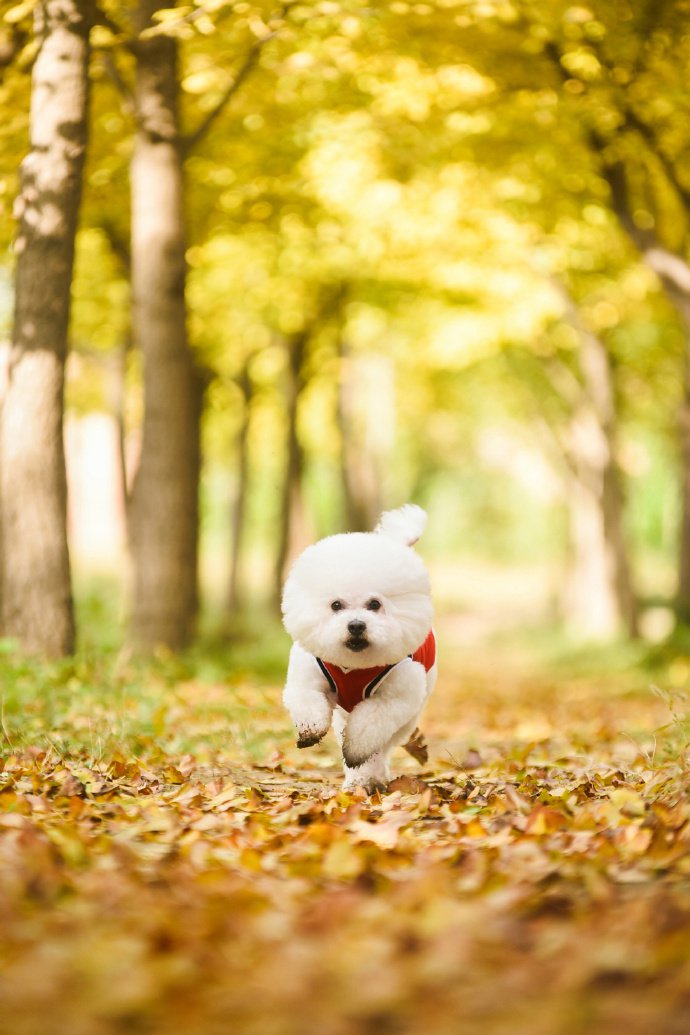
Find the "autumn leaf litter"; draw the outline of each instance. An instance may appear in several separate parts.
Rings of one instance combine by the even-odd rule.
[[[74,1035],[135,1030],[174,1033],[234,1030],[249,1033],[474,1032],[479,1023],[489,1032],[681,1032],[690,1018],[690,810],[682,761],[655,763],[642,752],[622,766],[605,743],[591,756],[550,743],[467,746],[459,756],[435,738],[430,765],[415,772],[412,761],[384,795],[343,794],[333,756],[316,752],[308,765],[285,745],[260,765],[245,757],[200,764],[198,756],[151,750],[139,757],[116,750],[96,761],[87,752],[30,744],[5,750],[0,778],[0,1031],[15,1035],[37,1031]]]

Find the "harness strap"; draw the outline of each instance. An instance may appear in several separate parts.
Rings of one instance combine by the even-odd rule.
[[[324,662],[321,658],[314,658],[340,706],[349,713],[361,701],[370,697],[381,682],[404,658],[397,662],[391,664],[360,669],[345,670],[336,664]],[[436,651],[434,633],[430,631],[424,643],[414,652],[406,657],[421,664],[428,673],[435,661]]]
[[[348,685],[348,676],[358,670],[351,670],[346,673],[338,666],[332,666],[336,673],[321,659],[317,657],[315,659],[330,688],[336,696],[339,705],[349,711],[362,700],[369,698],[380,683],[400,662],[381,667],[365,685],[355,689]],[[341,676],[342,686],[338,684],[336,676]]]
[[[326,679],[329,684],[331,690],[338,696],[338,690],[334,679],[321,658],[316,657],[316,661]]]

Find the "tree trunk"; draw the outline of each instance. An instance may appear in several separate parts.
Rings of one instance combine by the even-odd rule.
[[[634,637],[638,630],[638,610],[624,528],[624,499],[617,459],[617,418],[614,385],[609,355],[602,340],[582,324],[576,307],[566,290],[557,284],[567,314],[580,338],[579,358],[580,378],[562,381],[557,388],[570,405],[572,416],[564,449],[570,470],[569,497],[570,534],[572,555],[563,601],[568,624],[585,637],[605,639],[624,631]]]
[[[282,592],[282,588],[290,561],[307,543],[306,525],[302,489],[302,482],[304,467],[304,456],[298,433],[297,425],[299,402],[304,383],[304,368],[309,340],[309,331],[305,330],[291,338],[288,349],[288,379],[286,391],[287,418],[285,476],[283,481],[278,522],[278,539],[274,573],[273,599],[275,608],[279,608]]]
[[[64,382],[74,250],[87,140],[89,84],[88,80],[90,4],[87,0],[42,0],[35,11],[40,48],[33,70],[29,153],[22,165],[18,207],[19,221],[14,322],[8,384],[2,411],[0,481],[2,543],[3,633],[17,639],[26,650],[55,657],[73,651],[75,635],[66,524],[66,480],[63,435]]]
[[[637,635],[637,603],[633,589],[630,562],[623,525],[624,500],[616,456],[617,431],[613,388],[609,358],[605,347],[598,337],[580,326],[581,344],[581,365],[585,388],[583,408],[575,415],[571,454],[578,484],[573,490],[571,501],[572,529],[576,560],[571,573],[569,614],[572,622],[585,636],[608,638],[623,631],[632,637]]]
[[[630,559],[624,527],[624,496],[620,470],[616,456],[618,433],[614,386],[609,354],[604,344],[598,336],[580,326],[581,345],[580,356],[584,381],[602,437],[603,446],[600,473],[600,501],[608,576],[616,606],[618,625],[634,638],[638,632],[638,607],[633,585]]]
[[[685,624],[690,624],[690,320],[684,321],[685,339],[685,352],[683,397],[679,422],[679,430],[681,461],[681,518],[676,609],[678,619]]]
[[[690,265],[685,258],[666,248],[653,230],[643,230],[635,223],[625,167],[619,161],[607,162],[602,158],[602,170],[610,189],[613,209],[622,227],[639,253],[641,259],[657,276],[667,297],[676,310],[685,334],[685,351],[683,377],[683,397],[679,422],[679,445],[681,464],[681,516],[679,540],[676,606],[677,615],[683,622],[690,622]],[[666,164],[667,174],[689,216],[690,196]],[[591,133],[593,145],[602,156],[605,152],[604,144],[596,134]]]
[[[581,478],[570,479],[568,502],[570,561],[562,601],[567,626],[576,635],[584,639],[608,639],[620,632],[620,620],[603,529],[600,490],[588,484]]]
[[[132,244],[133,340],[143,354],[144,408],[141,458],[133,486],[130,509],[130,537],[134,582],[129,639],[137,649],[150,650],[161,644],[177,650],[190,642],[194,629],[197,609],[198,525],[198,491],[200,468],[200,421],[204,390],[189,349],[186,324],[185,287],[186,273],[183,204],[183,177],[178,118],[177,49],[175,40],[158,35],[136,43],[136,108],[138,123],[131,173],[132,211]],[[158,0],[138,0],[139,29],[150,26],[153,13],[160,7]]]
[[[645,264],[655,272],[668,298],[676,308],[685,332],[686,348],[684,371],[683,399],[679,423],[679,442],[681,459],[682,507],[678,561],[677,615],[682,621],[690,622],[690,265],[684,256],[665,247],[654,230],[642,229],[635,221],[626,168],[618,148],[609,148],[610,141],[592,122],[587,129],[590,146],[599,159],[600,170],[609,187],[613,211]],[[659,141],[653,126],[640,117],[628,98],[622,95],[623,102],[616,131],[619,137],[624,129],[633,132],[638,140],[643,140],[663,171],[669,187],[673,190],[686,215],[690,218],[690,191],[679,176],[676,167]],[[650,39],[666,13],[673,9],[673,3],[648,3],[646,15],[648,35]],[[545,52],[554,64],[562,81],[567,82],[571,74],[563,65],[564,50],[551,40],[545,46]],[[606,64],[599,49],[596,54]]]
[[[566,620],[573,631],[585,638],[608,639],[624,631],[633,636],[637,634],[637,607],[631,584],[629,565],[622,528],[622,498],[618,473],[610,453],[610,445],[591,413],[582,414],[574,422],[570,452],[575,474],[570,478],[568,499],[570,526],[571,560],[563,598]]]
[[[393,424],[395,419],[394,392],[391,371],[383,357],[360,357],[349,354],[343,343],[341,347],[341,375],[339,389],[337,418],[341,437],[341,475],[348,531],[370,531],[376,524],[383,508],[384,496],[383,474],[394,436]]]
[[[243,603],[242,597],[241,566],[244,537],[249,475],[249,437],[253,388],[247,364],[243,369],[238,382],[243,398],[243,408],[242,417],[237,437],[237,480],[232,504],[231,523],[231,551],[230,572],[226,608],[226,619],[229,632],[237,615],[241,611]]]
[[[677,617],[686,624],[690,624],[690,264],[683,258],[668,251],[650,234],[644,234],[639,232],[634,232],[634,239],[647,266],[655,272],[667,297],[675,309],[684,335],[683,390],[678,425],[679,448],[681,468],[681,512],[679,536],[676,608]]]

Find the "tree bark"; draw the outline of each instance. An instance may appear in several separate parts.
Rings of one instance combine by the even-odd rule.
[[[600,465],[596,473],[599,497],[607,578],[615,605],[615,623],[633,637],[638,634],[638,607],[633,585],[631,565],[624,527],[624,498],[621,474],[616,455],[618,434],[615,396],[610,357],[601,339],[584,327],[580,327],[581,347],[581,366],[586,390],[601,437]]]
[[[566,619],[570,627],[584,638],[607,639],[624,631],[634,637],[637,633],[637,602],[633,591],[629,560],[623,528],[623,499],[618,471],[612,451],[613,442],[605,433],[592,409],[587,407],[574,416],[571,426],[569,451],[573,472],[569,480],[568,500],[570,532],[571,560],[563,598]]]
[[[231,549],[230,572],[226,608],[226,620],[229,632],[237,615],[241,611],[243,603],[242,594],[241,566],[243,549],[249,476],[249,437],[253,388],[247,362],[240,375],[239,384],[243,399],[243,408],[241,421],[237,437],[237,480],[231,510]]]
[[[617,457],[617,415],[613,374],[609,355],[603,341],[583,324],[568,292],[558,284],[565,311],[580,338],[578,377],[566,370],[552,370],[554,388],[567,404],[571,412],[568,431],[561,444],[568,467],[568,494],[571,558],[563,596],[566,620],[573,630],[587,638],[607,639],[623,631],[634,637],[638,631],[638,604],[634,590],[630,558],[624,528],[624,497]]]
[[[32,73],[30,151],[22,165],[18,210],[19,220],[14,321],[7,389],[2,409],[0,451],[0,525],[2,529],[2,625],[4,634],[16,638],[26,651],[59,657],[74,650],[75,633],[66,524],[66,480],[63,435],[64,382],[74,251],[87,139],[89,89],[88,70],[91,3],[86,0],[42,0],[36,11],[36,29],[40,47]]]
[[[348,531],[370,531],[376,524],[383,508],[384,496],[383,473],[393,432],[390,425],[394,416],[390,402],[393,391],[390,372],[385,365],[362,362],[361,358],[349,354],[346,345],[341,342],[341,376],[339,386],[337,417],[341,440],[341,475]]]
[[[678,619],[685,624],[690,624],[690,319],[684,322],[685,341],[683,396],[679,421],[679,430],[681,461],[681,514],[679,542],[678,581],[676,597],[676,611]]]
[[[273,601],[275,609],[279,609],[283,585],[290,560],[306,543],[304,505],[302,491],[302,483],[304,468],[304,455],[297,428],[299,403],[305,380],[304,372],[310,335],[310,329],[294,335],[288,344],[288,374],[286,390],[287,419],[285,476],[283,481],[278,519],[278,536],[273,583]]]
[[[200,423],[204,386],[193,361],[187,338],[185,294],[186,271],[183,202],[183,169],[180,147],[176,41],[163,36],[156,36],[136,42],[136,109],[138,124],[131,170],[133,338],[143,357],[144,407],[141,456],[132,491],[129,524],[134,583],[129,638],[135,648],[148,651],[162,644],[176,650],[186,645],[193,636],[198,602],[198,492],[200,469]],[[152,24],[152,15],[160,6],[158,0],[139,0],[138,19],[140,30]]]
[[[598,156],[601,173],[609,187],[613,211],[644,263],[655,272],[665,293],[676,309],[685,333],[685,352],[683,368],[683,396],[679,418],[679,447],[681,463],[681,515],[678,551],[676,609],[678,619],[690,623],[690,265],[685,257],[665,247],[654,230],[641,229],[635,222],[625,165],[616,155],[610,155],[607,138],[591,123],[586,132],[592,152]],[[617,132],[626,129],[643,141],[661,168],[669,186],[674,192],[686,215],[690,219],[690,191],[679,177],[673,162],[659,144],[653,127],[638,115],[628,100],[622,104]],[[646,13],[649,38],[654,29],[673,8],[672,0],[661,2],[648,3]],[[569,76],[562,64],[563,50],[552,40],[545,47],[545,51],[564,82]],[[605,65],[600,49],[596,54]]]
[[[690,623],[690,265],[685,258],[666,248],[653,230],[642,230],[634,222],[625,169],[621,163],[617,162],[602,166],[611,192],[613,207],[620,222],[645,264],[655,273],[666,296],[675,309],[684,333],[683,391],[679,421],[679,447],[681,466],[681,513],[679,539],[676,609],[678,618],[685,623]],[[671,169],[667,173],[690,218],[690,195],[677,180]]]

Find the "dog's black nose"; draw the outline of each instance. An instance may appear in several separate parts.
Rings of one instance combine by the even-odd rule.
[[[366,622],[359,620],[353,620],[349,622],[347,627],[352,636],[357,637],[361,636],[366,631]]]

